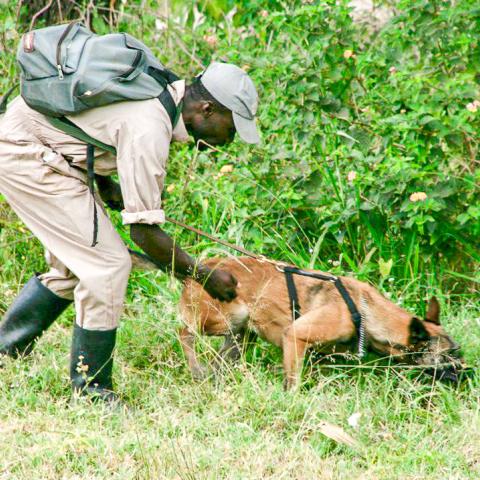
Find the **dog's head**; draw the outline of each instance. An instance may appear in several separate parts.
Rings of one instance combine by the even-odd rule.
[[[425,372],[433,376],[437,379],[453,383],[458,383],[462,374],[465,370],[465,365],[460,351],[460,347],[446,332],[440,323],[440,307],[437,300],[434,296],[429,303],[427,312],[424,320],[413,317],[410,324],[410,332],[407,350],[411,357],[410,361],[415,364],[425,367]]]

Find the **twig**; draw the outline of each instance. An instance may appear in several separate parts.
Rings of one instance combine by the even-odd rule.
[[[19,22],[21,8],[23,4],[23,0],[19,0],[16,12],[16,19],[15,26],[15,30],[18,30],[18,26]]]
[[[25,237],[21,239],[16,240],[11,242],[7,242],[3,244],[0,244],[0,248],[5,248],[9,247],[18,243],[24,242],[33,238],[35,238],[36,237],[32,234],[30,235]]]
[[[37,19],[44,13],[49,10],[52,4],[53,4],[53,0],[49,0],[49,3],[39,11],[32,17],[29,29],[29,31],[32,31]]]
[[[59,15],[59,16],[60,23],[63,23],[63,13],[62,9],[61,2],[60,0],[57,0],[57,4]]]

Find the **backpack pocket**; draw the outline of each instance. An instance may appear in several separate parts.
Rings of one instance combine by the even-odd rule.
[[[85,56],[90,60],[79,67],[79,76],[82,80],[76,85],[75,94],[78,100],[90,108],[129,99],[129,95],[135,92],[135,85],[138,78],[145,70],[145,53],[141,50],[128,47],[123,34],[112,34],[94,39],[88,45],[85,51]],[[95,56],[89,52],[94,51],[97,42],[101,42],[102,48],[102,57]],[[88,75],[88,71],[83,71],[84,67],[98,73],[94,76]]]
[[[23,80],[32,81],[50,77],[59,76],[58,63],[62,68],[62,75],[67,74],[74,73],[78,67],[79,62],[84,48],[87,41],[93,34],[79,23],[64,25],[56,27],[49,27],[26,33],[23,37],[18,48],[17,57],[22,73]]]

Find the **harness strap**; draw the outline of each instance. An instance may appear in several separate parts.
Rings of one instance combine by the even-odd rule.
[[[350,313],[357,332],[359,331],[361,323],[361,315],[351,297],[340,278],[337,277],[334,284],[337,289],[345,302],[348,308]]]
[[[290,307],[294,321],[298,319],[301,315],[300,310],[301,309],[295,284],[292,272],[285,269],[284,271],[285,275],[288,293],[289,295]]]
[[[300,308],[297,291],[294,283],[293,274],[315,278],[321,280],[328,281],[333,283],[345,302],[349,311],[357,333],[358,339],[358,353],[360,358],[363,358],[365,354],[365,328],[361,315],[348,291],[339,277],[313,272],[308,272],[297,267],[285,266],[281,268],[285,275],[290,302],[292,316],[295,320],[299,318],[300,314]]]
[[[91,144],[87,144],[87,179],[88,187],[93,199],[94,205],[93,231],[93,238],[92,242],[91,247],[95,247],[98,242],[98,218],[97,205],[95,197],[95,191],[94,182],[95,178],[94,167],[94,151],[95,147]]]
[[[284,272],[291,272],[291,273],[314,278],[327,281],[330,281],[334,283],[337,279],[337,277],[332,275],[326,275],[321,273],[315,272],[310,272],[291,266],[285,266],[281,267]]]

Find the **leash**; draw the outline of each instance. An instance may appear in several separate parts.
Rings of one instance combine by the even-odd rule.
[[[355,303],[340,278],[333,275],[327,275],[313,272],[309,272],[287,264],[269,259],[264,256],[253,253],[239,246],[225,241],[194,227],[188,225],[172,218],[166,217],[167,221],[219,244],[232,249],[244,255],[262,262],[270,263],[279,271],[285,274],[286,281],[292,315],[293,320],[297,320],[301,315],[301,309],[297,291],[294,280],[293,275],[298,275],[305,276],[333,283],[337,289],[348,308],[358,336],[358,355],[361,360],[366,355],[365,344],[365,340],[366,336],[364,320]]]
[[[170,217],[165,217],[166,221],[167,221],[206,238],[214,242],[234,250],[244,255],[255,259],[259,261],[269,263],[280,266],[281,262],[273,261],[261,255],[256,254],[245,249],[237,245],[227,242],[216,237],[201,230],[181,222]]]

